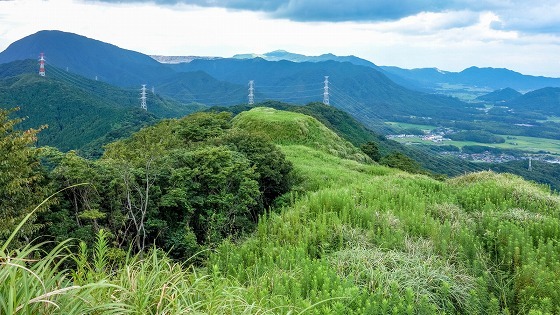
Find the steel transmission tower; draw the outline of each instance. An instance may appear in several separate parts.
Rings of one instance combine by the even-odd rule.
[[[40,57],[39,61],[40,61],[39,75],[44,77],[45,75],[45,64],[44,53],[40,53]]]
[[[251,80],[249,82],[249,87],[248,92],[249,90],[248,99],[248,103],[249,105],[253,105],[254,103],[254,82],[255,81]]]
[[[146,84],[143,84],[141,90],[141,108],[147,111],[146,96]]]
[[[328,80],[329,76],[325,76],[324,85],[323,102],[323,104],[328,105],[329,105],[329,82]]]

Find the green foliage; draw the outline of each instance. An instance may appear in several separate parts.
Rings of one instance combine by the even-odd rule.
[[[228,236],[234,236],[242,232],[251,230],[252,224],[257,220],[256,201],[260,193],[255,173],[244,156],[225,147],[205,147],[192,151],[183,150],[172,152],[167,162],[172,172],[168,178],[169,184],[162,187],[161,208],[158,218],[166,220],[171,229],[178,223],[190,226],[200,243],[205,244],[214,244]]]
[[[291,173],[293,167],[291,162],[287,161],[283,152],[266,138],[265,136],[236,129],[220,138],[217,142],[229,145],[236,151],[242,153],[249,161],[255,172],[258,177],[259,187],[261,194],[262,210],[270,207],[276,198],[288,192],[294,182]]]
[[[113,246],[126,250],[130,243],[134,252],[144,252],[150,244],[155,244],[169,251],[174,258],[187,258],[208,246],[213,246],[228,237],[236,238],[252,230],[258,219],[277,197],[287,192],[292,184],[291,165],[277,147],[261,136],[239,130],[230,129],[230,113],[199,113],[176,120],[165,120],[155,125],[141,130],[130,137],[107,145],[105,152],[101,159],[94,161],[82,158],[72,151],[64,154],[52,149],[45,149],[44,161],[52,170],[50,175],[56,186],[62,188],[76,183],[87,182],[92,184],[66,190],[57,205],[42,218],[48,223],[43,232],[61,240],[67,237],[77,237],[90,246],[94,243],[93,235],[102,229],[110,232],[108,239]]]
[[[360,149],[373,160],[377,162],[379,162],[381,158],[381,155],[379,151],[379,148],[376,142],[370,141],[361,145]]]
[[[526,179],[550,186],[551,189],[557,192],[560,191],[560,165],[553,163],[538,161],[532,161],[532,170],[528,169],[528,160],[521,160],[519,161],[515,161],[504,163],[498,163],[489,165],[490,169],[496,172],[503,173],[510,173],[519,175]]]
[[[48,313],[51,309],[35,309],[34,298],[50,291],[49,299],[67,313],[179,314],[184,312],[226,314],[252,313],[313,314],[560,314],[560,263],[560,196],[550,193],[550,188],[527,182],[514,175],[478,172],[442,181],[372,163],[363,163],[331,153],[314,141],[287,140],[288,131],[273,138],[281,145],[275,146],[251,132],[251,125],[234,121],[232,127],[214,121],[221,121],[215,113],[194,117],[195,123],[211,122],[202,133],[208,137],[190,138],[180,131],[189,129],[187,121],[170,120],[141,131],[131,138],[111,144],[100,161],[88,161],[72,153],[50,152],[51,177],[60,185],[93,178],[92,186],[70,186],[54,209],[73,214],[89,230],[93,241],[72,250],[64,243],[54,252],[58,259],[49,259],[50,252],[21,247],[8,253],[5,245],[0,250],[0,277],[6,274],[7,285],[0,285],[12,302],[6,309],[26,305],[32,313]],[[263,190],[259,185],[260,172],[278,178],[289,162],[271,163],[284,157],[291,162],[298,179],[290,195],[285,193],[283,207],[264,212],[258,202]],[[280,123],[289,116],[267,110],[255,110],[262,120]],[[70,272],[62,271],[71,251],[77,252]],[[404,156],[395,156],[393,163],[404,168],[411,166]],[[133,243],[133,249],[126,256],[113,248]],[[22,251],[20,267],[4,263]],[[14,294],[14,288],[34,288],[28,293]],[[196,257],[190,256],[212,245],[212,250]],[[169,255],[151,247],[152,243],[168,250]],[[37,277],[26,275],[23,266],[36,272]],[[172,261],[168,255],[187,260],[182,264]],[[263,164],[279,167],[269,174]],[[44,261],[50,268],[35,269]],[[82,200],[75,207],[70,198]],[[42,255],[47,259],[28,260]],[[46,276],[57,281],[48,283]]]
[[[21,120],[7,118],[12,111],[0,109],[0,241],[5,240],[15,227],[31,210],[37,204],[46,197],[49,190],[48,184],[44,181],[39,162],[37,149],[32,146],[36,142],[37,133],[41,130],[33,130],[19,131],[14,128]],[[35,221],[34,215],[26,226],[19,231],[18,238],[29,240],[40,226]]]
[[[285,145],[303,145],[320,150],[339,157],[365,162],[370,161],[368,157],[359,150],[330,130],[318,121],[312,117],[300,114],[276,110],[271,108],[254,108],[249,111],[238,114],[233,120],[233,126],[240,129],[255,133],[265,133],[274,143]]]
[[[15,67],[23,67],[17,62],[3,66],[6,77],[0,76],[0,108],[22,107],[20,111],[12,116],[27,117],[20,128],[37,128],[42,125],[50,126],[38,136],[38,144],[54,146],[64,151],[73,150],[81,150],[83,155],[98,157],[103,153],[101,147],[109,142],[127,137],[141,128],[154,123],[160,118],[181,116],[197,110],[202,106],[180,104],[157,95],[149,95],[149,108],[147,112],[139,108],[138,92],[119,88],[100,81],[92,80],[52,67],[47,77],[40,77],[34,72],[8,76],[11,72],[16,71]],[[36,61],[26,60],[24,64],[33,64],[36,68]]]
[[[231,114],[226,112],[211,114],[213,113],[206,113],[202,112],[190,115],[184,118],[179,121],[178,132],[179,136],[186,142],[198,142],[207,140],[222,135],[230,126]]]
[[[395,152],[385,156],[380,159],[380,164],[395,168],[411,173],[423,173],[423,171],[418,163],[409,157],[399,152]]]
[[[467,131],[463,131],[455,133],[448,135],[451,140],[458,141],[472,141],[482,143],[504,143],[505,139],[500,136],[496,136],[489,132],[484,131],[472,130]]]

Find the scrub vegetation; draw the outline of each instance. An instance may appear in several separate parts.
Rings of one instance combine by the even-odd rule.
[[[30,171],[39,176],[25,187],[42,188],[39,201],[31,199],[18,210],[26,215],[14,225],[0,227],[0,314],[471,314],[560,314],[560,197],[545,186],[534,184],[514,175],[479,172],[443,180],[380,165],[311,117],[265,108],[256,108],[233,117],[226,113],[197,113],[181,119],[166,120],[109,145],[100,159],[90,160],[49,148],[34,149],[28,133],[12,131],[15,122],[1,116],[0,154],[16,151],[27,158],[41,162],[42,167]],[[18,177],[25,179],[30,175],[10,173],[14,180],[8,180],[2,168],[0,191],[17,190]],[[18,161],[3,157],[1,167],[9,167]],[[15,138],[27,145],[18,147],[8,146]],[[1,199],[0,209],[7,209],[5,197]]]

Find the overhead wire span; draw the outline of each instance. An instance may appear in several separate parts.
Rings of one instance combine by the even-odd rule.
[[[385,123],[385,118],[371,110],[364,102],[356,100],[355,98],[337,87],[336,82],[332,83],[332,78],[329,84],[329,94],[331,98],[331,104],[335,105],[337,104],[352,108],[353,116],[364,123],[371,129],[385,135],[393,134],[393,128],[389,126]],[[264,86],[254,85],[255,98],[264,98],[264,100],[272,100],[290,102],[301,100],[312,101],[313,98],[317,98],[318,103],[324,97],[323,93],[322,82],[319,83],[277,86]],[[209,106],[225,106],[241,104],[245,104],[246,100],[242,99],[242,95],[237,95],[247,88],[240,87],[215,97],[207,98],[203,96],[216,95],[216,92],[202,93],[193,93],[189,91],[183,91],[167,95],[170,97],[178,99],[184,97],[186,101],[203,104]],[[451,171],[457,174],[467,171],[481,170],[468,163],[460,166],[444,157],[433,158],[436,153],[421,145],[419,146],[411,146],[411,150],[423,155],[429,161],[442,165]],[[69,82],[81,89],[88,91],[95,92],[96,88],[92,87],[87,81],[94,81],[49,65],[46,73],[53,72],[61,79]],[[138,94],[138,99],[140,99],[140,88],[134,89],[117,87],[120,91]],[[296,91],[290,91],[285,88],[301,89]],[[302,87],[313,87],[314,85],[318,88],[306,88],[301,90]],[[273,91],[280,88],[285,89],[282,91]],[[147,96],[152,94],[147,92]]]
[[[287,88],[298,87],[317,86],[322,86],[322,83],[312,83],[306,84],[288,85],[257,85],[255,82],[255,88]]]
[[[350,103],[356,111],[356,115],[352,115],[359,120],[364,121],[364,117],[370,121],[372,120],[382,122],[382,123],[378,125],[373,129],[384,135],[388,135],[393,130],[384,123],[383,123],[385,119],[372,111],[367,109],[366,105],[356,100],[351,96],[346,94],[335,86],[331,86],[331,95],[334,96],[335,102],[340,101],[347,104]],[[444,166],[456,174],[463,173],[466,168],[469,171],[476,171],[480,169],[473,166],[466,162],[462,167],[444,157],[437,158],[437,160],[432,156],[436,153],[422,146],[415,146],[410,149],[416,151],[422,154],[430,161]],[[365,122],[367,126],[367,122]]]

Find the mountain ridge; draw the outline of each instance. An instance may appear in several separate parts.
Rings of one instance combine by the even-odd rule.
[[[520,96],[505,103],[505,105],[515,110],[526,110],[540,112],[546,115],[560,115],[560,87],[548,87],[532,91]]]
[[[184,105],[155,94],[148,93],[148,112],[140,109],[139,90],[125,89],[102,82],[88,79],[65,71],[50,65],[46,67],[48,75],[43,78],[34,72],[20,73],[22,69],[27,69],[37,65],[35,60],[25,60],[0,65],[0,107],[7,109],[17,107],[21,109],[12,115],[19,117],[27,117],[21,124],[21,128],[37,128],[43,125],[50,126],[39,134],[38,145],[46,145],[55,146],[64,151],[82,149],[92,152],[100,149],[102,144],[127,135],[163,117],[173,117],[185,115],[198,109],[196,105]]]
[[[136,86],[158,80],[174,73],[171,70],[148,56],[135,51],[124,49],[114,45],[73,33],[51,30],[44,30],[27,36],[9,45],[0,55],[0,64],[18,60],[33,59],[37,60],[40,53],[45,53],[46,65],[52,65],[62,69],[68,68],[70,72],[76,73],[91,79],[96,78],[120,86]]]
[[[465,69],[459,72],[444,71],[434,68],[427,68],[407,69],[391,66],[380,66],[385,71],[412,81],[417,82],[426,88],[435,89],[439,88],[443,83],[452,84],[460,84],[469,86],[484,87],[494,90],[503,89],[508,87],[519,91],[528,91],[551,86],[556,86],[560,87],[560,78],[527,75],[505,68],[480,67],[472,66]]]

